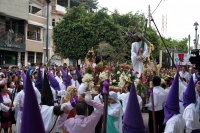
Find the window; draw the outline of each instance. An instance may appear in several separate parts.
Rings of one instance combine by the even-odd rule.
[[[21,64],[24,65],[25,59],[25,52],[21,52]]]
[[[43,53],[38,53],[37,51],[36,56],[36,63],[42,63],[42,59]]]
[[[52,19],[52,26],[55,26],[55,19]]]
[[[34,63],[34,52],[28,52],[28,61],[29,59],[31,63]]]

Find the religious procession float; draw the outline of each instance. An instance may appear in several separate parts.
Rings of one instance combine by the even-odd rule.
[[[95,66],[97,67],[93,67],[93,63],[94,63],[96,58],[94,50],[89,50],[89,51],[86,55],[85,60],[88,67],[86,68],[84,78],[83,76],[82,80],[87,88],[89,89],[91,94],[93,95],[97,94],[98,87],[110,86],[109,87],[108,91],[123,92],[124,87],[126,83],[130,83],[133,81],[135,82],[136,90],[137,90],[137,94],[141,96],[143,101],[143,106],[147,101],[149,96],[148,91],[148,90],[153,88],[152,86],[152,82],[153,76],[158,75],[162,78],[162,82],[164,82],[164,79],[168,78],[171,76],[162,73],[162,71],[156,61],[151,61],[150,58],[151,53],[154,49],[154,45],[150,43],[148,56],[143,63],[143,71],[140,77],[139,78],[136,76],[138,72],[134,73],[134,69],[131,64],[119,64],[117,63],[113,66],[109,65],[105,65],[102,60]],[[171,77],[176,73],[176,71],[172,71],[173,75]],[[108,84],[105,84],[104,81],[108,81]]]

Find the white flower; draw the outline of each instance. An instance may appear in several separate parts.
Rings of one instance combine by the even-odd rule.
[[[114,78],[113,83],[116,83],[116,80]]]
[[[120,71],[117,71],[117,74],[120,74]]]
[[[131,74],[128,74],[128,77],[131,77]]]

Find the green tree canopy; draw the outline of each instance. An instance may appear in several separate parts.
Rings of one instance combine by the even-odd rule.
[[[117,10],[113,14],[109,15],[106,8],[101,9],[97,12],[87,12],[85,7],[82,3],[80,6],[69,9],[67,8],[67,12],[64,16],[63,20],[58,23],[53,29],[53,38],[55,46],[55,52],[60,54],[65,58],[71,58],[80,59],[84,58],[87,52],[92,48],[99,48],[99,44],[103,43],[108,44],[109,48],[109,59],[119,61],[130,61],[131,44],[134,42],[134,37],[128,37],[128,33],[130,32],[134,33],[138,31],[141,32],[144,24],[145,17],[143,13],[136,12],[135,14],[128,12],[130,13],[120,15]],[[155,29],[151,28],[147,28],[146,33],[146,38],[153,44],[155,49],[152,54],[154,58],[159,58],[159,50],[165,48],[163,44]],[[168,48],[174,48],[183,52],[187,52],[188,48],[187,47],[187,41],[186,37],[179,41],[175,40],[171,38],[163,38]],[[137,24],[140,28],[135,28]]]

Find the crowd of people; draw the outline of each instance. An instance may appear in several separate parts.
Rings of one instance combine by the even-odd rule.
[[[0,73],[0,90],[2,98],[1,105],[1,129],[6,133],[13,133],[11,132],[20,133],[21,127],[25,93],[28,88],[26,84],[27,76],[31,79],[33,88],[37,98],[37,102],[40,107],[40,112],[43,120],[44,126],[46,132],[56,133],[63,129],[63,133],[100,133],[102,130],[102,124],[104,103],[102,92],[102,86],[98,87],[97,92],[99,93],[94,96],[92,101],[88,101],[84,100],[85,94],[88,90],[82,81],[87,65],[83,60],[79,67],[68,66],[65,63],[61,66],[55,66],[53,65],[47,68],[43,63],[36,65],[32,63],[27,67],[23,66],[20,68],[16,67],[8,68],[1,68]],[[200,131],[199,112],[200,83],[196,81],[195,69],[193,68],[186,72],[187,68],[183,65],[174,77],[165,78],[165,82],[161,82],[161,78],[155,75],[153,79],[153,88],[148,89],[149,95],[148,103],[143,106],[149,109],[149,120],[148,125],[150,133],[154,133],[154,124],[156,124],[157,133],[184,133],[185,130],[187,133]],[[106,127],[107,133],[126,133],[132,125],[135,126],[139,120],[137,115],[137,120],[133,118],[132,122],[127,122],[127,115],[132,116],[131,108],[138,108],[139,112],[136,112],[141,116],[142,104],[142,99],[133,88],[134,84],[127,81],[121,90],[109,91],[107,117],[107,123]],[[133,105],[129,97],[133,96],[135,94],[137,104]],[[145,127],[141,124],[137,128],[145,131]],[[16,124],[16,131],[12,131],[12,125]],[[161,71],[160,74],[167,74],[163,71]],[[152,100],[151,93],[154,97],[153,103]],[[176,78],[180,75],[180,79]],[[156,118],[154,120],[153,113]],[[195,86],[196,84],[196,92],[195,90]],[[175,96],[177,98],[171,98]],[[129,128],[126,128],[127,124]]]

